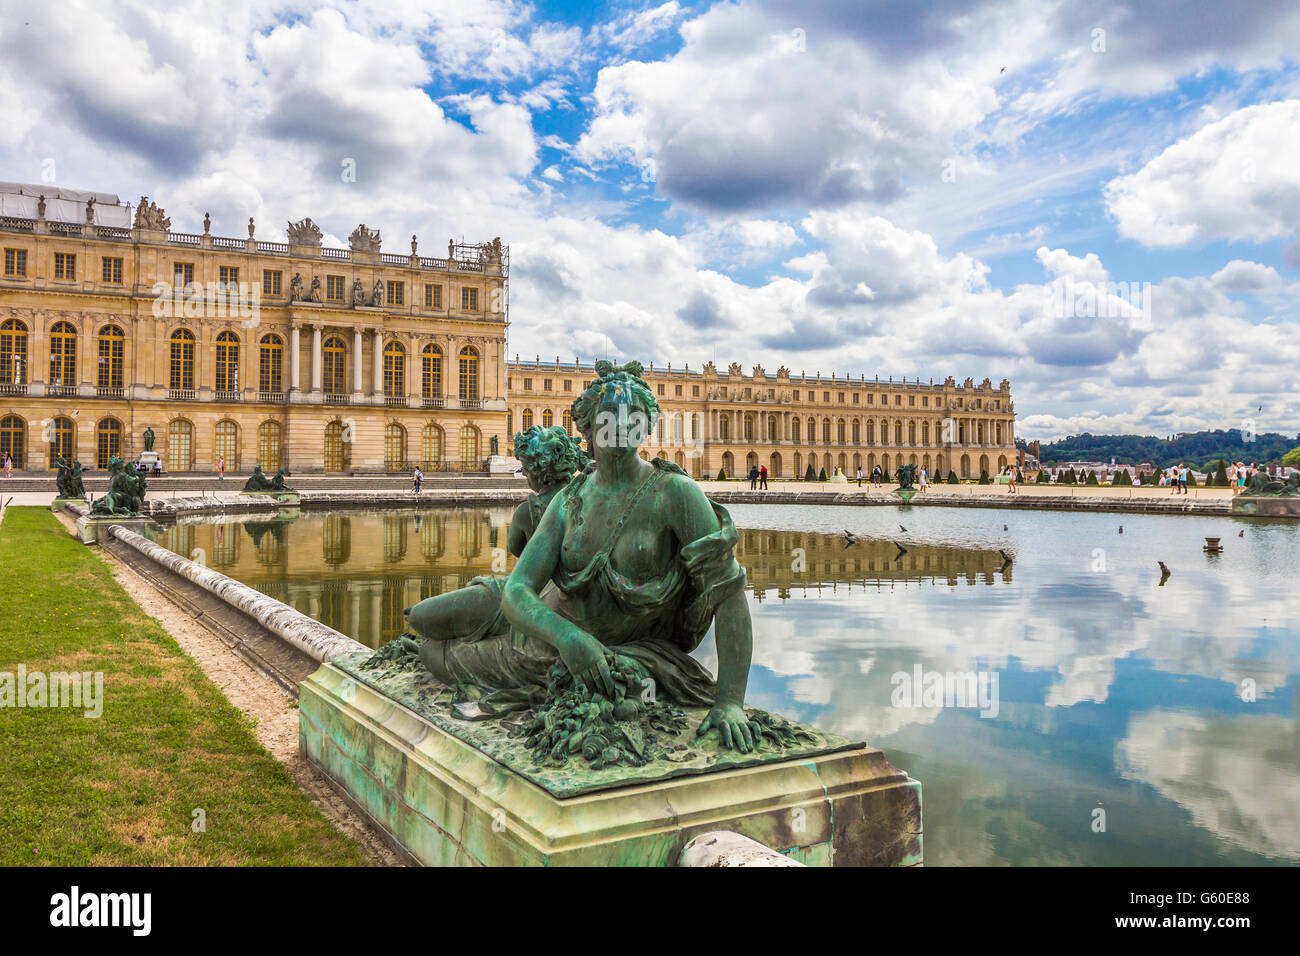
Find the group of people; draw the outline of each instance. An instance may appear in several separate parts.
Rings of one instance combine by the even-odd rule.
[[[1188,480],[1191,473],[1189,468],[1185,465],[1178,466],[1176,465],[1169,468],[1162,476],[1159,485],[1172,487],[1171,494],[1188,494]]]
[[[1234,497],[1244,492],[1250,479],[1257,473],[1258,469],[1254,463],[1248,465],[1239,461],[1230,465],[1226,471]]]
[[[751,490],[767,490],[768,486],[768,477],[769,473],[766,465],[756,465],[751,467],[750,471],[748,476],[751,484]]]

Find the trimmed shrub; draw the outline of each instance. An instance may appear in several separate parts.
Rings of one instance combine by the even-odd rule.
[[[1042,469],[1038,472],[1035,483],[1040,484],[1046,484],[1050,482],[1050,476],[1046,469]]]
[[[958,478],[954,470],[950,470],[948,474],[947,483],[951,485],[956,485],[960,483]]]
[[[1207,482],[1207,484],[1212,484],[1219,487],[1228,487],[1229,483],[1225,462],[1221,459],[1218,464],[1217,470],[1213,477],[1212,482]]]
[[[986,470],[982,470],[978,483],[982,485],[991,484],[992,480]]]
[[[1131,477],[1126,469],[1123,469],[1116,474],[1112,480],[1112,486],[1132,486],[1133,482]]]
[[[716,479],[718,481],[726,481],[726,475],[724,469],[720,468]]]
[[[818,476],[818,480],[822,482],[827,481],[827,475],[824,467],[820,469]]]
[[[804,476],[804,480],[809,481],[815,481],[817,478],[817,474],[812,463],[810,461]]]
[[[1085,484],[1093,486],[1100,485],[1097,477],[1095,471],[1089,470],[1087,473]]]

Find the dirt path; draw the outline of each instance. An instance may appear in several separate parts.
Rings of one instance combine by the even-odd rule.
[[[239,659],[227,646],[115,557],[97,548],[98,556],[108,564],[118,582],[147,615],[157,619],[187,655],[193,658],[233,705],[253,719],[257,739],[277,761],[283,764],[309,799],[342,832],[352,837],[373,865],[400,866],[406,862],[298,751],[298,712],[295,701],[280,688]],[[58,518],[75,533],[75,522],[61,512]]]

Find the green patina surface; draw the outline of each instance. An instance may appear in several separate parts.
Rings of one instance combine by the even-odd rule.
[[[479,720],[467,720],[457,714],[451,689],[421,668],[411,668],[399,662],[376,662],[369,651],[334,659],[331,663],[354,679],[402,705],[559,798],[728,769],[737,769],[861,748],[864,744],[749,707],[745,711],[762,726],[775,726],[782,733],[765,736],[762,749],[748,753],[718,748],[716,730],[699,737],[696,731],[709,708],[661,705],[659,712],[676,719],[615,721],[612,732],[621,748],[640,748],[643,765],[596,767],[576,753],[554,757],[523,746],[523,738],[536,713],[532,710]]]

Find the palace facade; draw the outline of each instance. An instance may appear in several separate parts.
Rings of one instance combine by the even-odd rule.
[[[942,479],[951,471],[966,479],[994,474],[1015,461],[1014,408],[1007,379],[995,387],[987,378],[977,385],[969,377],[960,385],[951,377],[940,383],[794,374],[783,366],[773,374],[756,365],[747,375],[737,363],[721,373],[710,361],[698,370],[648,367],[644,375],[657,397],[662,412],[642,452],[674,461],[697,478],[744,477],[752,466],[766,465],[773,478],[802,478],[808,468],[855,477],[859,468],[867,477],[877,465],[891,473],[908,462]],[[509,408],[506,433],[534,424],[571,426],[569,406],[595,372],[592,364],[517,360],[507,364]]]
[[[143,198],[133,212],[114,195],[0,183],[0,240],[5,264],[0,279],[0,455],[10,453],[17,469],[49,470],[60,455],[103,470],[112,454],[134,461],[144,449],[143,434],[150,428],[167,472],[211,471],[220,457],[230,472],[287,468],[296,472],[399,471],[418,461],[427,470],[478,470],[493,436],[504,439],[506,418],[505,344],[509,251],[499,242],[448,245],[446,258],[419,256],[414,235],[409,254],[382,253],[379,232],[358,225],[345,249],[322,246],[322,232],[309,218],[289,224],[287,244],[257,240],[251,218],[246,239],[212,236],[206,215],[202,233],[174,232],[164,210]]]
[[[134,209],[111,194],[0,182],[0,455],[10,454],[17,470],[51,471],[60,455],[102,471],[112,455],[137,460],[149,429],[166,472],[213,471],[219,458],[230,473],[286,468],[293,473],[331,472],[482,471],[494,437],[508,456],[510,435],[533,424],[572,426],[568,407],[594,374],[594,364],[506,360],[509,249],[499,242],[448,245],[446,258],[422,257],[412,236],[410,254],[382,253],[379,232],[359,224],[345,249],[323,246],[321,229],[309,218],[288,224],[288,243],[258,241],[252,219],[245,239],[213,236],[206,215],[202,233],[174,232],[164,210],[143,197]],[[816,375],[706,364],[700,369],[649,366],[645,373],[663,412],[642,452],[672,460],[699,478],[744,476],[752,465],[766,465],[773,478],[803,477],[807,467],[854,476],[911,462],[935,475],[974,478],[1016,461],[1010,382],[900,381]]]

